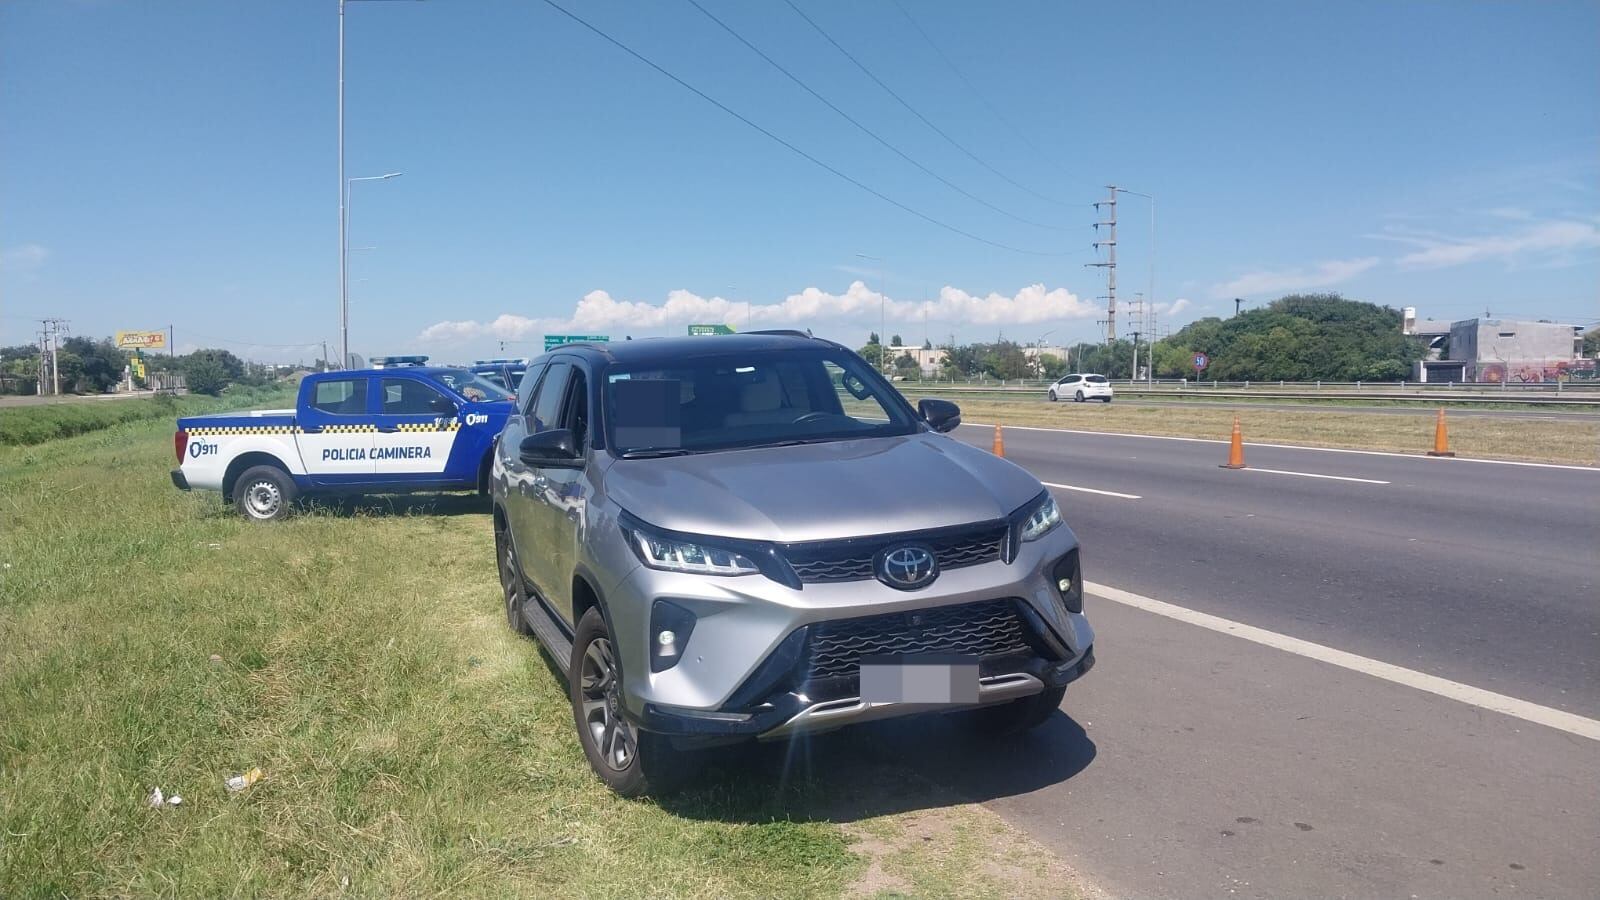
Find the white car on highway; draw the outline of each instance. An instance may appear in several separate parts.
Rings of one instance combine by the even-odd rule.
[[[1111,403],[1114,394],[1113,389],[1107,377],[1103,375],[1074,373],[1064,376],[1048,388],[1048,398],[1052,403],[1069,396],[1077,402],[1093,399]]]

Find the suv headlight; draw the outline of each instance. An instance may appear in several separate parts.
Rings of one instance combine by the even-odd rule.
[[[738,552],[711,544],[653,533],[646,529],[636,526],[627,528],[631,544],[642,562],[647,566],[659,570],[698,574],[729,576],[760,573],[760,569],[753,561]]]
[[[1028,514],[1019,528],[1020,541],[1025,543],[1040,539],[1060,525],[1062,520],[1056,501],[1047,493],[1042,499]]]

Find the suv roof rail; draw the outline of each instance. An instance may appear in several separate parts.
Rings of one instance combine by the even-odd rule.
[[[803,331],[792,329],[768,329],[766,330],[756,330],[744,332],[744,334],[755,335],[780,336],[800,337],[810,339],[814,339],[812,334],[807,331]]]

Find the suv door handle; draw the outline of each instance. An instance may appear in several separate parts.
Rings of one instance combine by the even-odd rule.
[[[399,431],[398,427],[394,426],[389,426],[379,425],[376,430],[381,433],[395,433]]]
[[[309,434],[320,433],[323,431],[323,427],[319,425],[304,425],[299,428],[302,433],[311,433]]]

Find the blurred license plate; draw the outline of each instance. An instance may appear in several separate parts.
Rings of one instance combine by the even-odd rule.
[[[866,657],[862,660],[860,680],[862,700],[871,703],[974,704],[978,701],[979,669],[977,657],[962,655]]]

